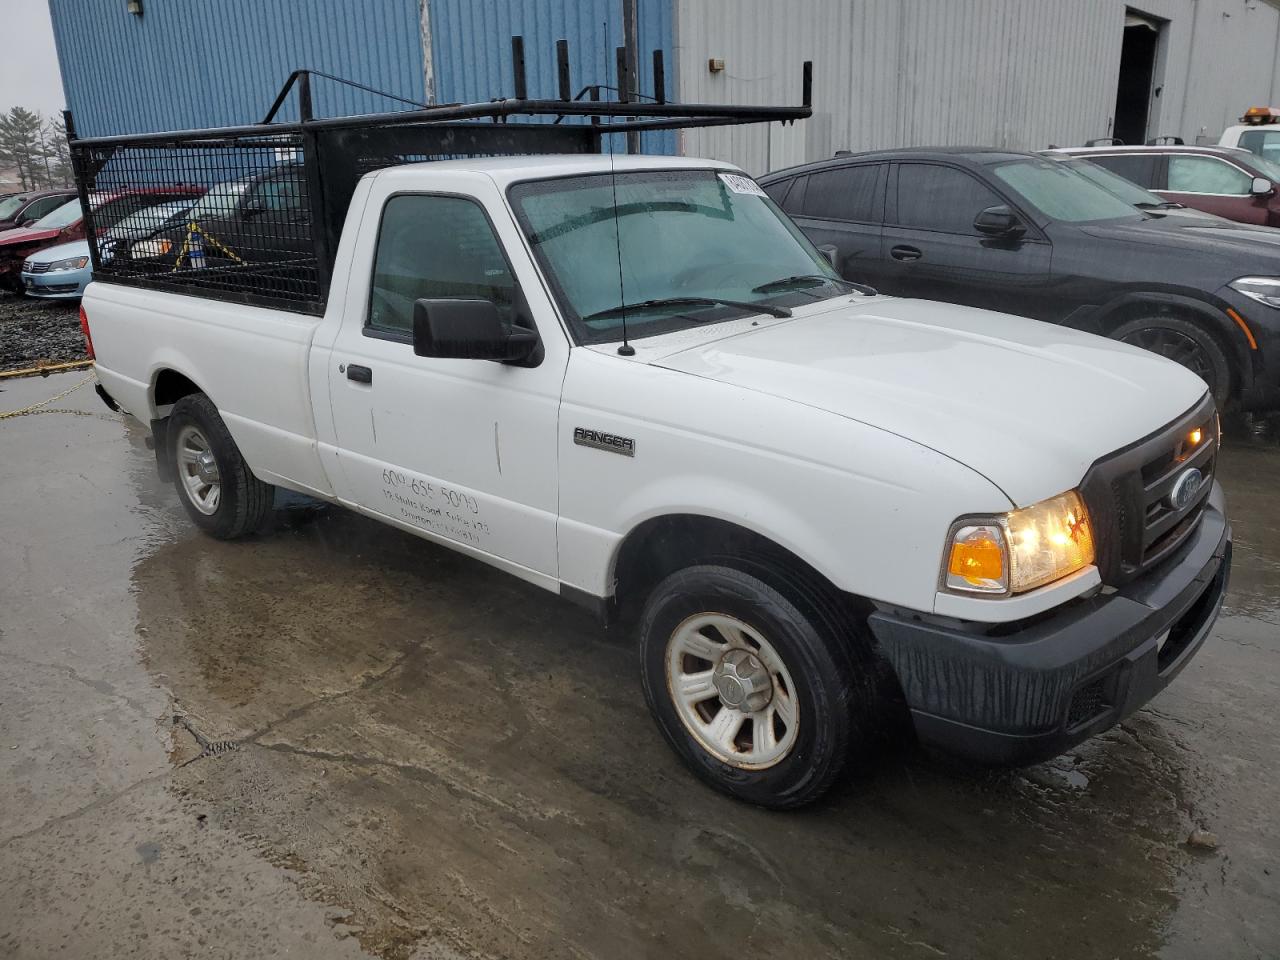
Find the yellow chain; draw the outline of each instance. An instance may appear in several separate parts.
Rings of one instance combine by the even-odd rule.
[[[192,239],[197,233],[211,245],[223,253],[229,258],[240,264],[244,264],[244,260],[233,251],[215,237],[206,231],[195,221],[190,221],[183,245],[170,272],[177,272],[181,267],[184,258],[189,260]]]
[[[65,391],[47,399],[13,411],[0,412],[0,420],[27,415],[37,412],[42,408],[66,397],[94,379],[94,375],[90,374]]]

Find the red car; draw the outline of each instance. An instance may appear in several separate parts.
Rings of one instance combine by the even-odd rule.
[[[33,224],[0,232],[0,286],[17,292],[21,291],[20,271],[23,260],[32,253],[52,245],[82,238],[86,235],[83,214],[78,198],[73,197]],[[171,200],[199,198],[205,191],[202,187],[161,187],[94,194],[90,198],[96,232],[100,235],[127,216],[149,206]]]
[[[1243,223],[1276,227],[1280,225],[1280,165],[1244,149],[1215,146],[1164,145],[1160,146],[1130,146],[1113,145],[1076,148],[1058,148],[1057,152],[1085,158],[1170,201]]]
[[[76,195],[75,189],[58,189],[60,190],[24,191],[8,195],[0,199],[0,231],[28,224],[40,219]]]

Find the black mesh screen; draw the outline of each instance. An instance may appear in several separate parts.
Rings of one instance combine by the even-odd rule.
[[[98,280],[311,313],[322,312],[339,236],[356,183],[365,173],[388,166],[421,161],[503,155],[595,152],[598,140],[589,126],[513,123],[458,123],[361,126],[319,122],[308,127],[223,137],[195,133],[153,138],[98,139],[72,144],[73,161],[88,202],[86,224]]]

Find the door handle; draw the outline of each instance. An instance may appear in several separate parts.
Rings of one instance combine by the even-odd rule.
[[[346,372],[347,378],[352,381],[368,384],[372,384],[372,369],[366,366],[354,364],[348,364]]]
[[[907,245],[898,245],[891,248],[890,253],[893,258],[900,261],[914,261],[922,258],[923,254],[921,250],[915,247]]]

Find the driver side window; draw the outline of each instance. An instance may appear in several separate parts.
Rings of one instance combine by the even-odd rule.
[[[472,200],[455,197],[420,195],[401,195],[390,198],[384,208],[375,257],[368,327],[377,331],[412,335],[414,301],[423,298],[483,299],[495,303],[505,323],[511,323],[515,284],[498,239],[482,207]]]

